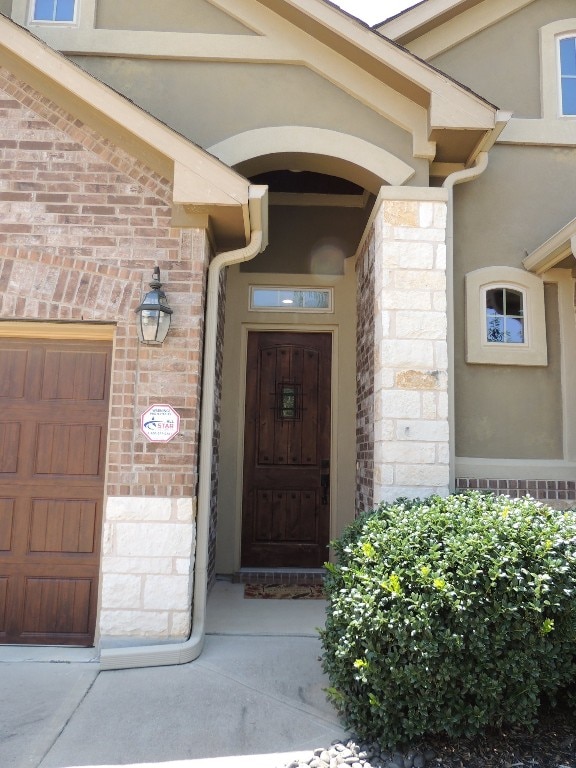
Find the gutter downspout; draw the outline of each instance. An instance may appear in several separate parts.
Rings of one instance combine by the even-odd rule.
[[[512,117],[512,112],[497,110],[495,117],[495,126],[482,140],[477,147],[474,156],[474,165],[451,174],[445,179],[443,186],[448,192],[446,239],[447,320],[448,358],[448,413],[450,437],[449,442],[449,482],[450,488],[454,488],[455,482],[455,407],[454,322],[454,285],[453,270],[454,248],[454,223],[453,208],[454,204],[453,189],[455,185],[473,180],[480,176],[486,169],[488,165],[488,152],[496,143],[503,130]]]
[[[455,185],[467,182],[477,178],[485,171],[488,165],[488,151],[480,151],[476,157],[474,166],[452,173],[445,180],[442,186],[448,190],[446,237],[447,324],[448,354],[448,417],[450,434],[449,445],[449,487],[454,490],[455,482],[455,406],[454,321],[454,279],[453,274],[454,244],[454,223],[453,208],[454,202],[453,189]]]
[[[243,248],[218,254],[209,265],[208,273],[205,324],[200,437],[199,480],[196,526],[196,554],[194,566],[194,583],[191,636],[184,642],[101,650],[100,658],[100,670],[107,670],[184,664],[192,661],[200,655],[204,645],[207,590],[208,548],[210,517],[211,478],[214,404],[215,400],[216,352],[218,321],[218,296],[221,272],[225,267],[252,259],[267,246],[267,186],[251,185],[249,191],[250,242]]]

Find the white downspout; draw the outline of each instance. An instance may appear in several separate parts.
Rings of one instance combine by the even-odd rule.
[[[454,279],[453,274],[454,240],[453,191],[455,185],[475,179],[485,171],[488,165],[488,151],[483,151],[477,155],[474,166],[451,174],[445,179],[443,186],[448,192],[446,235],[446,271],[447,293],[447,329],[448,351],[448,414],[450,435],[449,442],[449,487],[454,490],[455,480],[455,384],[454,343]]]
[[[209,265],[208,276],[205,320],[199,467],[199,482],[196,527],[196,554],[194,566],[194,584],[192,618],[192,633],[186,642],[102,650],[100,656],[100,669],[105,670],[184,664],[194,660],[200,655],[204,644],[207,591],[208,547],[210,516],[210,502],[214,405],[215,399],[218,316],[218,296],[221,272],[225,267],[252,259],[267,246],[267,186],[251,185],[250,190],[249,208],[251,236],[249,244],[239,249],[218,254]]]
[[[477,178],[485,171],[488,165],[488,152],[493,147],[512,116],[512,112],[497,110],[494,128],[486,135],[478,147],[473,166],[450,174],[443,183],[443,187],[447,189],[448,194],[446,236],[447,244],[446,272],[447,288],[447,327],[448,349],[448,371],[449,375],[448,390],[448,409],[450,434],[449,445],[450,488],[454,488],[455,480],[455,422],[454,339],[454,283],[453,272],[454,242],[453,189],[455,185],[467,182]]]

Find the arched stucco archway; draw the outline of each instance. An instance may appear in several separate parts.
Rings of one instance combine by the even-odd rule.
[[[235,135],[208,148],[208,151],[246,176],[282,168],[295,168],[342,177],[376,194],[382,185],[402,186],[415,175],[415,169],[388,151],[358,137],[331,130],[300,126],[279,126],[255,129]]]

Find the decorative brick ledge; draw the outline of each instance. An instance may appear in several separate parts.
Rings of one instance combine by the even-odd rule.
[[[456,490],[466,490],[470,489],[494,491],[494,492],[507,495],[513,498],[517,498],[527,495],[539,500],[576,500],[576,481],[556,480],[525,480],[503,479],[463,478],[456,478]]]

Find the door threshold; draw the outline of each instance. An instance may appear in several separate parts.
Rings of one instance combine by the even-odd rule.
[[[233,576],[233,582],[237,583],[268,584],[276,583],[281,584],[322,584],[326,573],[325,568],[253,568],[245,567],[240,569]]]

